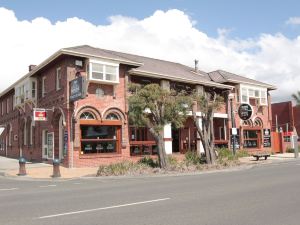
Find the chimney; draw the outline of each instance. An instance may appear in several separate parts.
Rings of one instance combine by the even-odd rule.
[[[29,72],[33,70],[36,66],[37,65],[29,65]]]
[[[194,60],[195,64],[195,72],[198,72],[198,60],[196,59]]]

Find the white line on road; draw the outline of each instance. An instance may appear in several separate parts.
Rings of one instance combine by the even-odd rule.
[[[51,187],[55,187],[57,185],[46,185],[42,186],[38,186],[41,188]]]
[[[39,217],[38,219],[43,219],[57,217],[69,215],[84,213],[95,211],[105,210],[110,209],[119,208],[129,206],[138,205],[143,204],[156,202],[170,200],[170,198],[161,198],[163,199],[158,199],[145,201],[139,202],[130,203],[119,205],[105,207],[99,208],[90,209],[86,210],[76,211],[63,213],[50,215],[46,216]]]
[[[7,191],[18,190],[20,188],[8,188],[4,189],[0,189],[0,191]]]

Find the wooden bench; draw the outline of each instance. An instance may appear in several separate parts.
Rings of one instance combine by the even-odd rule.
[[[269,156],[270,158],[270,153],[256,153],[251,155],[255,158],[256,158],[257,162],[259,159],[259,158],[264,157],[264,158],[266,161]]]

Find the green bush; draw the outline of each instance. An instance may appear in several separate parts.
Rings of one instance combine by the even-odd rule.
[[[112,176],[124,175],[130,171],[136,169],[136,164],[132,162],[124,161],[125,162],[121,162],[108,165],[100,165],[97,172],[97,176],[105,176],[114,175]]]
[[[295,148],[287,147],[286,152],[289,153],[294,153],[295,150],[293,149]]]
[[[201,164],[205,162],[205,159],[201,156],[198,155],[196,151],[190,151],[190,150],[186,152],[185,155],[185,160],[186,164],[190,165],[189,164],[195,165],[200,164]]]
[[[150,167],[155,168],[159,166],[157,161],[150,157],[144,157],[137,162],[140,164],[145,165]]]
[[[238,158],[244,157],[248,157],[249,155],[249,153],[245,150],[238,150],[236,154]]]
[[[230,149],[226,148],[219,148],[221,149],[217,149],[218,157],[219,160],[235,160],[242,157],[246,157],[249,156],[248,152],[245,150],[240,150],[236,151],[236,155],[234,156],[232,151]]]
[[[176,166],[178,163],[177,157],[176,159],[174,156],[168,155],[167,158],[167,160],[170,166]]]

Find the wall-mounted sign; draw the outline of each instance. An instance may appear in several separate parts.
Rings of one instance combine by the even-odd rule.
[[[242,104],[239,106],[238,113],[239,117],[243,120],[247,120],[251,118],[253,110],[252,109],[250,105],[248,104]]]
[[[271,133],[270,129],[264,129],[263,132],[264,132],[263,135],[264,139],[263,140],[263,146],[266,147],[271,147]]]
[[[47,119],[47,114],[45,109],[41,109],[35,108],[33,111],[34,122],[35,121],[46,121]]]
[[[86,94],[86,81],[84,77],[79,77],[71,81],[70,82],[70,101],[77,101],[77,100],[85,98]]]

